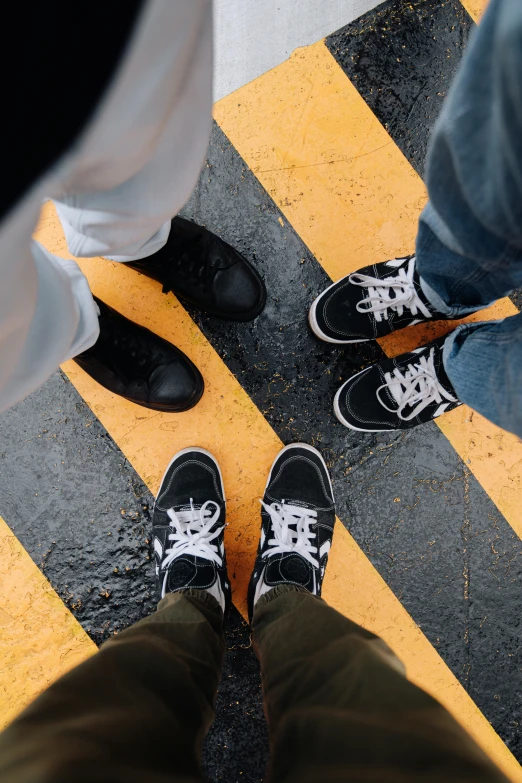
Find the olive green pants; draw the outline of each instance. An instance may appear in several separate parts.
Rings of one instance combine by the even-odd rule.
[[[279,783],[386,782],[450,781],[507,781],[441,705],[406,679],[402,665],[383,641],[341,615],[321,600],[299,589],[285,586],[276,588],[259,600],[253,624],[253,642],[261,664],[272,757],[269,778]],[[156,613],[106,642],[97,654],[54,683],[0,735],[0,780],[4,783],[190,783],[203,781],[200,758],[203,740],[213,718],[213,709],[224,653],[221,610],[211,595],[193,590],[164,597]]]

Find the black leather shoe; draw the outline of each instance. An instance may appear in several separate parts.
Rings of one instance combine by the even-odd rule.
[[[164,293],[171,292],[206,312],[228,320],[241,321],[253,320],[263,310],[266,300],[266,290],[262,279],[252,265],[237,251],[217,236],[206,229],[180,217],[175,217],[171,223],[171,230],[166,245],[153,255],[135,262],[127,262],[128,266],[160,282]]]
[[[147,329],[131,321],[95,297],[96,302],[100,310],[100,335],[93,347],[73,358],[81,368],[99,383],[110,391],[146,408],[167,412],[181,412],[192,408],[201,398],[204,388],[203,378],[195,365],[176,347]]]

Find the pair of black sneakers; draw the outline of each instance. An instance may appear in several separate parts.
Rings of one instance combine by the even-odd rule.
[[[187,356],[168,341],[129,320],[95,297],[99,313],[100,334],[96,343],[86,351],[75,357],[75,361],[100,384],[111,391],[135,403],[154,410],[169,412],[181,412],[193,407],[203,395],[204,383],[200,372]],[[253,266],[236,250],[208,230],[180,217],[172,219],[168,241],[163,248],[151,256],[126,265],[161,283],[164,293],[172,292],[191,304],[209,313],[228,320],[243,321],[253,320],[263,309],[266,299],[266,291],[263,281]]]
[[[375,364],[354,375],[339,388],[334,400],[334,412],[339,421],[350,429],[367,432],[375,432],[407,429],[434,419],[461,404],[444,368],[443,358],[445,337],[413,351]],[[329,343],[341,345],[374,340],[406,327],[429,321],[446,320],[447,316],[433,308],[423,292],[416,265],[415,254],[366,267],[341,279],[322,292],[313,303],[309,312],[309,323],[316,336]]]
[[[260,542],[248,593],[248,608],[251,621],[257,601],[266,593],[279,585],[294,585],[319,597],[332,540],[335,518],[335,507],[331,482],[326,465],[320,453],[309,445],[297,443],[287,446],[280,451],[271,468],[262,504]],[[190,448],[177,453],[168,466],[159,491],[153,514],[153,542],[159,599],[167,594],[192,589],[209,591],[225,612],[231,601],[231,587],[227,572],[224,533],[226,522],[226,502],[222,476],[217,460],[206,449]]]

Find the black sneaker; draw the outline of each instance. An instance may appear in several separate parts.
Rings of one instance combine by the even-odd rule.
[[[448,317],[434,310],[422,291],[415,263],[415,254],[363,268],[331,285],[316,298],[309,311],[309,322],[314,334],[322,340],[331,343],[342,344],[363,342],[387,335],[396,330],[430,320],[444,320]]]
[[[209,313],[228,320],[247,321],[254,319],[263,310],[266,300],[266,290],[262,279],[253,266],[237,251],[217,236],[206,229],[180,217],[172,219],[170,233],[166,245],[153,255],[139,261],[126,263],[132,268],[160,282],[164,293],[172,292],[193,305]]]
[[[82,369],[108,390],[146,408],[166,412],[182,412],[195,406],[203,394],[204,384],[201,374],[189,358],[173,345],[147,329],[131,321],[95,297],[99,310],[100,335],[94,346],[73,358]]]
[[[262,595],[278,585],[287,584],[303,587],[316,596],[321,594],[322,583],[331,545],[335,520],[335,507],[331,482],[326,465],[319,451],[309,445],[299,443],[289,445],[282,449],[272,465],[262,503],[261,522],[261,536],[256,560],[248,591],[248,609],[251,622],[255,605]]]
[[[397,357],[379,362],[356,374],[340,387],[334,401],[334,411],[339,421],[350,429],[367,432],[376,432],[407,429],[432,420],[461,404],[443,366],[443,352],[445,336],[423,347]]]
[[[205,590],[214,596],[225,612],[231,602],[231,589],[227,573],[224,540],[226,503],[222,478],[218,463],[208,451],[200,448],[187,448],[177,453],[171,461],[163,478],[155,504],[153,515],[153,542],[156,566],[157,587],[160,600],[167,594],[189,589]]]

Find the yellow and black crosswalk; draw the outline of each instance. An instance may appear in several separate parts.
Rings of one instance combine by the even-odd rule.
[[[369,346],[330,347],[313,340],[305,322],[309,304],[326,284],[362,266],[411,251],[426,192],[420,176],[428,129],[461,55],[473,18],[478,18],[483,1],[389,2],[325,40],[296,51],[288,61],[217,103],[208,160],[185,214],[219,233],[253,259],[268,282],[267,310],[251,325],[225,324],[188,310],[153,282],[123,266],[98,259],[79,261],[95,294],[118,310],[175,343],[201,368],[207,388],[198,407],[179,416],[148,411],[111,395],[71,363],[42,390],[3,417],[0,471],[5,492],[0,508],[0,594],[1,716],[4,724],[59,674],[95,651],[98,642],[150,610],[153,600],[147,513],[165,467],[175,450],[196,444],[212,450],[222,465],[228,500],[226,544],[236,607],[244,617],[246,592],[259,532],[259,506],[268,467],[282,443],[305,439],[322,449],[333,475],[339,516],[323,595],[333,606],[382,636],[405,662],[410,677],[442,701],[513,780],[521,780],[522,747],[517,717],[520,686],[519,627],[522,443],[463,406],[426,427],[398,435],[349,433],[332,418],[331,401],[340,382],[369,362],[402,352],[452,328],[447,322],[408,330]],[[63,232],[51,205],[46,204],[36,236],[51,251],[67,257]],[[241,758],[241,720],[215,741],[221,752],[230,745]],[[257,764],[266,748],[253,752],[263,719],[257,714],[246,734],[246,751]],[[508,298],[475,318],[498,318],[518,311]],[[433,76],[418,82],[419,46]],[[252,663],[242,662],[248,680]],[[243,779],[261,779],[250,770]]]

